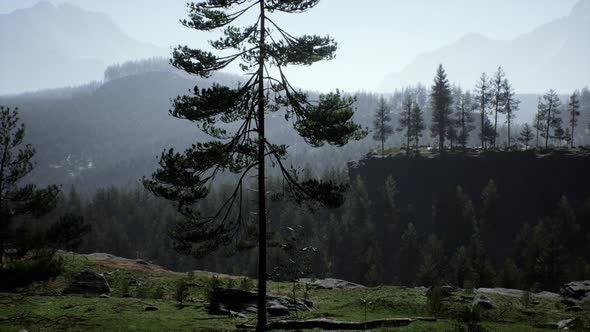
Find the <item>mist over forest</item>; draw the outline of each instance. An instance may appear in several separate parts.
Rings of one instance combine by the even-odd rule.
[[[489,37],[468,25],[460,39],[416,56],[395,73],[389,63],[373,73],[374,85],[349,91],[330,85],[317,90],[305,87],[332,70],[372,63],[372,49],[350,64],[348,50],[362,47],[338,44],[339,35],[352,36],[339,20],[295,28],[314,10],[344,15],[361,3],[311,0],[284,1],[266,0],[198,1],[183,8],[174,22],[199,38],[187,46],[175,44],[185,35],[171,35],[169,47],[124,31],[132,22],[149,24],[149,17],[139,18],[144,11],[169,15],[160,2],[150,0],[126,23],[106,11],[129,10],[129,5],[110,1],[94,5],[84,0],[7,2],[0,9],[0,268],[0,330],[130,330],[327,329],[356,330],[412,328],[431,331],[540,331],[547,329],[590,331],[590,47],[590,0],[561,4],[563,13],[508,39]],[[424,0],[420,8],[436,22],[435,4]],[[383,0],[374,5],[392,10],[403,4]],[[441,5],[451,12],[460,9],[459,3]],[[43,309],[45,298],[55,302],[52,310]],[[359,19],[364,29],[378,29]],[[497,2],[508,11],[512,4]],[[352,71],[345,80],[356,80]]]

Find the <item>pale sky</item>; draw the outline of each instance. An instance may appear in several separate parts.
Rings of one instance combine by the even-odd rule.
[[[577,0],[356,0],[323,0],[316,8],[304,14],[284,15],[277,19],[292,35],[309,34],[329,34],[341,44],[336,59],[330,62],[320,63],[308,68],[289,70],[292,83],[307,89],[324,91],[338,88],[348,91],[377,89],[386,74],[399,71],[418,55],[449,44],[459,39],[465,34],[471,32],[479,33],[493,39],[512,39],[552,20],[568,15]],[[55,5],[66,2],[86,9],[105,13],[131,37],[166,48],[179,44],[202,45],[214,35],[186,29],[179,24],[177,20],[186,16],[186,0],[51,0]],[[30,7],[40,0],[0,0],[0,13],[6,13],[15,9]]]

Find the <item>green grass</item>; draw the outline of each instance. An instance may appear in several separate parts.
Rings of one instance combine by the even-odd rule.
[[[235,324],[244,322],[246,319],[207,315],[205,308],[209,275],[195,275],[189,280],[187,274],[152,272],[129,269],[116,269],[103,266],[91,259],[71,255],[66,257],[66,272],[51,282],[37,284],[17,293],[0,293],[0,331],[18,331],[22,329],[34,331],[235,331]],[[314,304],[315,311],[302,313],[304,318],[326,317],[338,320],[357,321],[388,318],[429,316],[424,290],[387,286],[368,289],[342,290],[309,290],[307,295]],[[488,331],[524,332],[545,331],[531,327],[534,323],[554,321],[575,317],[582,319],[586,326],[590,326],[588,319],[590,307],[587,303],[582,313],[566,313],[564,305],[556,300],[539,300],[540,304],[525,309],[518,298],[491,295],[499,309],[483,311],[481,325]],[[98,272],[105,272],[113,291],[112,297],[106,298],[71,296],[60,296],[59,292],[75,274],[87,267]],[[443,309],[436,322],[416,322],[407,327],[391,329],[397,331],[458,331],[456,318],[469,305],[460,298],[468,293],[460,293],[444,300]],[[189,285],[188,300],[181,305],[174,300],[175,285],[182,278],[186,278]],[[291,284],[273,282],[269,284],[270,292],[283,295],[291,295]],[[221,283],[239,285],[239,280],[230,281],[222,278]],[[156,306],[159,311],[145,311],[145,306]],[[298,296],[303,298],[303,290],[298,290]],[[251,314],[247,319],[254,318]]]

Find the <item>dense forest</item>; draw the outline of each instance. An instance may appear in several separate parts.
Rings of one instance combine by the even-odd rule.
[[[456,175],[435,194],[429,193],[421,174],[438,174],[442,179],[460,165],[469,168],[469,159],[457,158],[447,174],[431,166],[421,166],[420,172],[398,171],[405,164],[430,159],[418,156],[404,159],[401,154],[385,163],[375,166],[384,152],[391,156],[415,146],[417,152],[439,142],[433,127],[434,116],[431,90],[423,85],[396,90],[390,95],[355,93],[356,121],[372,130],[373,134],[342,149],[331,148],[307,149],[301,140],[282,133],[284,117],[276,114],[270,120],[270,135],[294,148],[290,163],[302,165],[304,177],[346,180],[351,182],[345,205],[335,210],[300,207],[280,197],[285,187],[278,178],[267,181],[274,198],[270,204],[271,251],[269,259],[271,278],[283,280],[305,276],[342,278],[370,285],[384,284],[427,285],[435,282],[459,285],[521,287],[554,290],[563,280],[588,278],[590,271],[586,246],[588,227],[584,222],[590,213],[590,199],[578,191],[576,197],[545,195],[553,201],[531,202],[509,194],[524,183],[505,181],[500,183],[480,167],[483,176],[477,179]],[[189,79],[157,58],[110,67],[105,74],[105,83],[64,90],[7,98],[8,102],[24,104],[24,118],[32,130],[30,140],[39,146],[41,168],[31,178],[42,183],[60,178],[66,189],[56,210],[44,219],[54,220],[65,213],[80,214],[93,229],[84,239],[80,251],[85,252],[108,252],[119,256],[146,259],[175,270],[210,270],[255,277],[256,256],[253,251],[256,228],[248,223],[243,226],[241,239],[221,252],[197,259],[177,254],[170,234],[181,217],[172,204],[154,197],[139,185],[140,178],[154,169],[154,157],[164,145],[187,146],[181,137],[192,132],[190,128],[162,117],[163,101],[144,97],[163,93],[171,95],[189,86]],[[523,151],[522,131],[530,130],[527,146],[543,147],[545,136],[553,147],[565,146],[567,138],[554,135],[564,125],[579,146],[590,142],[587,132],[590,109],[590,93],[586,87],[579,92],[579,107],[568,113],[568,100],[555,94],[550,97],[565,100],[550,120],[543,118],[543,98],[509,95],[522,103],[493,102],[493,79],[486,81],[491,91],[478,94],[487,98],[484,123],[489,131],[494,120],[496,135],[488,135],[483,144],[494,150],[507,149],[518,143]],[[466,148],[482,147],[480,116],[477,89],[482,89],[481,79],[473,92],[449,85],[451,110],[448,115],[452,130],[445,130],[446,144],[462,157]],[[199,206],[210,214],[230,192],[232,178],[228,175]],[[298,264],[303,266],[296,276],[285,274],[284,264],[297,248],[310,248]],[[505,109],[512,105],[519,119],[544,119],[551,126],[552,134],[543,133],[545,128],[537,123],[525,126]],[[40,136],[40,129],[55,124],[57,119],[67,119],[53,137]],[[419,111],[419,131],[410,128],[413,108]],[[537,211],[536,206],[552,206],[541,214],[514,212],[515,203],[519,211]],[[567,188],[574,179],[557,179],[552,187]],[[164,136],[146,135],[157,123]],[[373,153],[358,166],[347,167],[348,162],[360,159]],[[391,128],[378,135],[377,119],[381,116],[381,125]],[[121,99],[120,91],[135,93],[138,97]],[[500,69],[496,76],[502,76],[497,89],[507,89]],[[236,77],[222,75],[215,79],[236,82]],[[536,168],[532,158],[521,172]],[[536,115],[531,108],[531,100],[539,101]],[[134,142],[132,146],[116,144],[116,140]],[[94,112],[82,105],[101,105]],[[125,121],[112,126],[111,118]],[[507,152],[506,159],[521,157]],[[387,149],[372,149],[382,144]],[[500,109],[500,121],[494,112]],[[252,204],[245,211],[255,211]],[[72,141],[71,134],[81,139]]]

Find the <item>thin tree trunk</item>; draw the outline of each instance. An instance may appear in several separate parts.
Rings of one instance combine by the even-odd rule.
[[[509,110],[507,114],[508,130],[508,148],[512,147],[511,146],[511,123],[510,119],[511,113]]]
[[[571,124],[571,134],[570,141],[572,150],[574,147],[574,135],[576,120],[575,116],[576,117],[575,113],[576,111],[575,108],[572,112]]]
[[[545,149],[549,148],[548,147],[549,135],[551,119],[551,110],[552,106],[550,104],[548,109],[547,116],[547,121],[545,131],[546,131],[545,142]]]
[[[499,106],[499,102],[497,99],[495,109],[494,132],[494,134],[492,140],[492,147],[495,151],[496,147],[496,143],[497,129],[498,111]]]
[[[465,150],[466,148],[467,141],[467,137],[465,131],[465,105],[462,101],[461,106],[461,141],[462,149]]]
[[[485,102],[484,97],[482,97],[481,102],[481,143],[482,149],[486,150],[485,137]]]
[[[266,228],[266,199],[265,176],[265,112],[264,80],[265,34],[266,36],[265,26],[265,12],[264,1],[260,1],[260,51],[258,79],[258,136],[259,140],[258,153],[258,212],[259,219],[258,222],[259,226],[258,245],[259,252],[258,259],[258,278],[257,321],[257,331],[265,331],[267,324],[266,299],[266,286],[267,281],[266,264],[266,237],[267,233]]]

